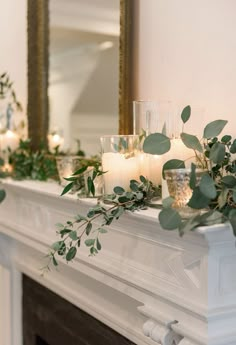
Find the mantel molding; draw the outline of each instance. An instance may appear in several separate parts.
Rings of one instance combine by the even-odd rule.
[[[96,201],[86,200],[76,200],[74,196],[59,197],[60,189],[56,184],[27,181],[19,182],[3,181],[8,196],[0,208],[0,265],[5,266],[12,272],[24,273],[46,286],[140,345],[157,343],[163,345],[232,345],[236,340],[235,323],[236,309],[231,300],[236,300],[236,253],[234,237],[228,224],[199,229],[181,238],[174,232],[163,231],[157,223],[157,210],[142,211],[135,214],[127,214],[119,221],[109,227],[109,233],[102,237],[103,251],[95,257],[88,257],[87,248],[82,247],[78,258],[71,265],[61,262],[59,271],[54,271],[42,278],[38,269],[43,265],[42,257],[47,251],[49,244],[55,241],[55,224],[74,216],[78,212],[83,213]],[[224,339],[231,339],[227,343]]]

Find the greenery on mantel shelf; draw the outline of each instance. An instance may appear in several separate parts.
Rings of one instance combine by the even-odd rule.
[[[236,152],[236,139],[233,139],[231,135],[225,135],[220,138],[218,138],[227,123],[225,120],[216,120],[211,122],[206,125],[203,131],[202,138],[199,140],[197,136],[190,134],[184,132],[184,124],[190,119],[191,113],[191,107],[187,105],[182,112],[181,117],[183,124],[183,129],[180,136],[184,144],[187,148],[192,149],[195,157],[195,164],[191,163],[190,187],[192,190],[192,195],[187,205],[193,209],[202,210],[202,212],[188,219],[182,219],[177,209],[172,206],[175,200],[170,197],[163,200],[163,208],[159,215],[159,219],[160,223],[164,229],[171,230],[178,229],[181,236],[188,231],[193,231],[196,227],[223,223],[229,220],[235,236],[236,234],[236,161],[234,155]],[[162,133],[155,133],[146,138],[144,142],[144,152],[158,155],[161,147],[162,154],[168,151],[172,141]],[[185,161],[173,159],[164,164],[163,169],[163,176],[165,170],[185,168]],[[200,168],[206,170],[202,176],[199,183],[196,182],[196,168]]]
[[[184,126],[191,116],[191,106],[186,106],[183,110],[181,116],[183,128],[180,136],[184,145],[192,151],[191,158],[195,157],[195,162],[191,164],[191,172],[189,185],[192,190],[192,195],[187,205],[191,208],[202,211],[188,219],[183,219],[174,205],[174,200],[171,196],[162,201],[162,208],[159,214],[159,221],[163,229],[170,230],[178,230],[180,235],[193,230],[200,226],[210,225],[228,222],[232,225],[234,235],[236,235],[236,161],[234,157],[236,150],[236,140],[230,135],[219,136],[227,123],[225,120],[215,120],[206,125],[201,139],[194,135],[184,132]],[[100,236],[107,232],[107,228],[113,221],[123,215],[125,211],[135,211],[148,206],[152,206],[150,202],[156,190],[152,183],[141,175],[140,182],[130,180],[130,191],[124,191],[120,186],[114,187],[114,194],[110,196],[104,196],[103,202],[109,201],[112,205],[108,208],[99,201],[97,205],[89,209],[87,215],[77,215],[73,221],[68,221],[64,224],[58,224],[58,234],[61,238],[52,245],[49,255],[50,264],[46,266],[48,270],[51,262],[56,266],[58,265],[57,256],[69,261],[75,258],[82,239],[90,251],[90,255],[95,255],[102,249]],[[156,155],[163,155],[171,149],[171,140],[164,132],[151,134],[145,138],[143,145],[144,152]],[[185,161],[177,159],[172,159],[163,164],[163,178],[166,170],[185,168]],[[196,174],[196,168],[204,169],[200,182],[197,183]],[[62,194],[66,193],[72,188],[76,178],[73,178]],[[101,224],[94,229],[94,221],[101,216]],[[93,189],[93,179],[88,182],[88,187]]]

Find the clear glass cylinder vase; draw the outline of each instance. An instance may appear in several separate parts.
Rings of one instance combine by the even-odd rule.
[[[103,175],[104,187],[104,194],[112,194],[114,187],[119,186],[125,189],[125,190],[129,190],[130,180],[134,179],[139,180],[140,172],[140,144],[138,135],[113,135],[111,136],[105,136],[101,137],[102,161],[102,167],[105,174]]]

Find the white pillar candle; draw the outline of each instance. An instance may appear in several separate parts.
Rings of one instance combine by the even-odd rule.
[[[162,160],[161,156],[157,155],[153,155],[145,153],[141,153],[143,154],[140,154],[140,175],[142,175],[155,184],[156,186],[161,184],[162,164]]]
[[[48,137],[48,141],[49,149],[51,152],[57,147],[59,147],[61,150],[64,143],[64,138],[58,134],[52,134],[54,135],[49,135]]]
[[[174,138],[176,139],[171,139],[171,147],[169,151],[165,154],[161,156],[163,157],[162,160],[163,164],[167,162],[168,160],[175,159],[183,160],[185,161],[185,165],[187,168],[191,166],[191,161],[192,163],[195,159],[194,151],[193,150],[186,147],[180,138]]]
[[[19,137],[17,134],[10,130],[7,130],[5,133],[0,135],[0,142],[1,150],[4,151],[8,150],[9,147],[12,151],[16,150],[19,144]]]
[[[139,180],[139,175],[140,159],[138,155],[130,158],[125,158],[126,156],[120,153],[106,152],[108,153],[103,153],[102,158],[102,163],[103,171],[106,172],[103,176],[104,180],[104,190],[105,194],[112,194],[114,187],[118,186],[122,187],[126,190],[129,190],[130,180],[133,179]]]

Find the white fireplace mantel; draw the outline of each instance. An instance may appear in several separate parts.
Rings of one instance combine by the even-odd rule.
[[[101,238],[103,249],[96,257],[88,257],[88,248],[82,247],[77,259],[69,265],[62,261],[58,271],[54,270],[42,278],[39,268],[45,264],[43,257],[48,251],[48,245],[57,240],[55,223],[64,222],[78,213],[85,213],[95,200],[84,199],[80,200],[71,195],[60,197],[61,188],[57,184],[40,182],[3,180],[8,197],[0,206],[0,281],[0,304],[6,307],[0,309],[0,345],[22,345],[21,326],[21,274],[24,273],[122,334],[137,344],[186,345],[236,345],[236,255],[235,240],[229,225],[223,225],[201,228],[180,238],[176,231],[163,231],[157,221],[157,210],[151,209],[133,214],[128,213],[108,228],[110,232]]]

